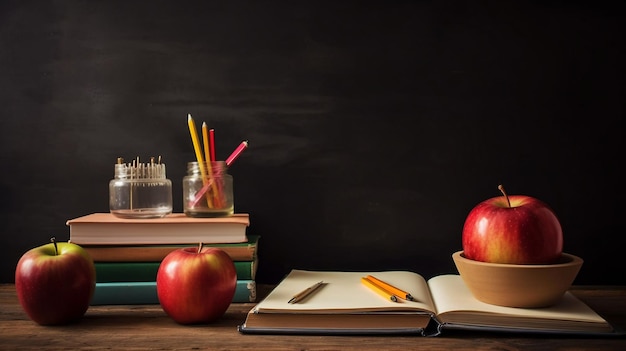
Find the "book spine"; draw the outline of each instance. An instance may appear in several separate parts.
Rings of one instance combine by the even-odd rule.
[[[232,302],[237,303],[256,302],[257,295],[256,282],[255,280],[237,280],[237,287],[234,294]]]
[[[90,304],[93,306],[104,305],[121,305],[144,304],[159,304],[158,296],[156,286],[156,282],[108,282],[96,283],[94,295]],[[232,302],[237,303],[256,302],[256,282],[253,280],[238,280]]]
[[[190,246],[127,246],[90,246],[84,245],[83,248],[87,251],[95,262],[148,262],[153,261],[160,262],[170,253],[175,250],[185,247],[192,247]],[[252,246],[246,247],[217,247],[223,250],[235,261],[245,261],[255,259],[256,255],[256,247]]]
[[[163,245],[81,245],[85,251],[87,251],[95,262],[159,262],[172,251],[187,247],[191,247],[191,245],[171,245],[165,244]],[[216,247],[221,249],[227,253],[233,261],[251,261],[256,259],[257,249],[257,244],[259,239],[259,235],[249,235],[247,243],[213,244],[205,244],[204,247]]]
[[[156,278],[160,262],[94,262],[96,273],[96,282],[147,282],[156,281]],[[251,261],[233,261],[237,274],[237,280],[251,280],[255,279],[257,264],[257,260]]]
[[[144,304],[159,304],[159,302],[156,287],[156,282],[108,282],[100,283],[96,282],[95,290],[90,304],[93,306],[100,305]]]
[[[173,213],[162,218],[157,218],[147,221],[140,219],[131,219],[119,218],[109,213],[94,213],[89,215],[69,220],[65,223],[69,226],[69,242],[81,245],[131,245],[182,244],[196,243],[200,242],[217,244],[244,243],[248,242],[246,231],[249,225],[249,214],[234,214],[229,216],[210,218],[191,218],[182,213]],[[174,231],[177,235],[171,235]]]

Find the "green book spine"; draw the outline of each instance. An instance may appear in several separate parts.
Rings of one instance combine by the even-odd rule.
[[[156,281],[156,277],[160,262],[94,262],[96,273],[96,282],[147,282]],[[237,279],[244,280],[254,280],[256,275],[258,259],[251,261],[233,261],[237,272]]]
[[[156,286],[156,282],[106,282],[96,283],[95,291],[91,303],[92,306],[101,305],[153,304],[159,304]],[[256,302],[256,282],[253,280],[238,280],[232,303]]]

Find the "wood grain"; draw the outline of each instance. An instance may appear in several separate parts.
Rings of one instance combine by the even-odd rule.
[[[243,335],[237,331],[237,325],[243,322],[245,315],[255,304],[250,303],[233,304],[219,321],[213,324],[188,326],[178,325],[163,312],[159,305],[103,306],[90,307],[83,319],[75,324],[65,326],[45,327],[37,325],[28,318],[19,305],[13,284],[2,284],[0,288],[0,350],[44,349],[49,350],[278,350],[626,350],[626,337],[593,338],[538,336],[466,332],[450,332],[437,337],[370,337]],[[626,329],[626,287],[593,287],[573,287],[573,292],[619,328]],[[259,293],[262,298],[273,287],[266,285],[259,285]]]

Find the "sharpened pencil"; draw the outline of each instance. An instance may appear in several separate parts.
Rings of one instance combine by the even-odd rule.
[[[362,277],[361,280],[362,283],[375,292],[384,297],[384,298],[393,302],[398,302],[398,297],[391,292],[386,290],[382,287],[378,285],[371,280],[366,277]]]
[[[386,290],[403,299],[411,301],[415,301],[415,298],[409,293],[398,288],[379,279],[371,275],[368,275],[367,278],[376,284],[382,287]]]
[[[292,298],[287,302],[291,304],[296,303],[300,301],[314,292],[325,283],[321,281],[309,287],[297,294],[292,297]]]

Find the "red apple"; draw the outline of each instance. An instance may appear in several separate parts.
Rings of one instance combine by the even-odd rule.
[[[159,267],[157,274],[157,293],[160,304],[167,315],[180,324],[209,323],[218,319],[225,313],[233,299],[236,287],[237,279],[236,269],[232,260],[226,252],[218,248],[208,248],[202,249],[202,243],[198,248],[186,248],[173,251],[164,258]]]
[[[562,256],[563,238],[561,224],[552,209],[545,203],[538,199],[529,196],[519,195],[508,196],[500,184],[499,188],[504,195],[485,200],[474,207],[468,215],[464,224],[462,235],[462,244],[465,257],[473,260],[494,263],[521,264],[552,264]]]
[[[52,238],[52,243],[40,246],[32,249],[23,254],[18,262],[15,273],[15,282],[18,299],[23,309],[32,320],[41,325],[56,325],[65,324],[76,321],[84,315],[88,308],[95,289],[96,274],[93,260],[83,248],[75,244],[67,242],[57,242]]]

